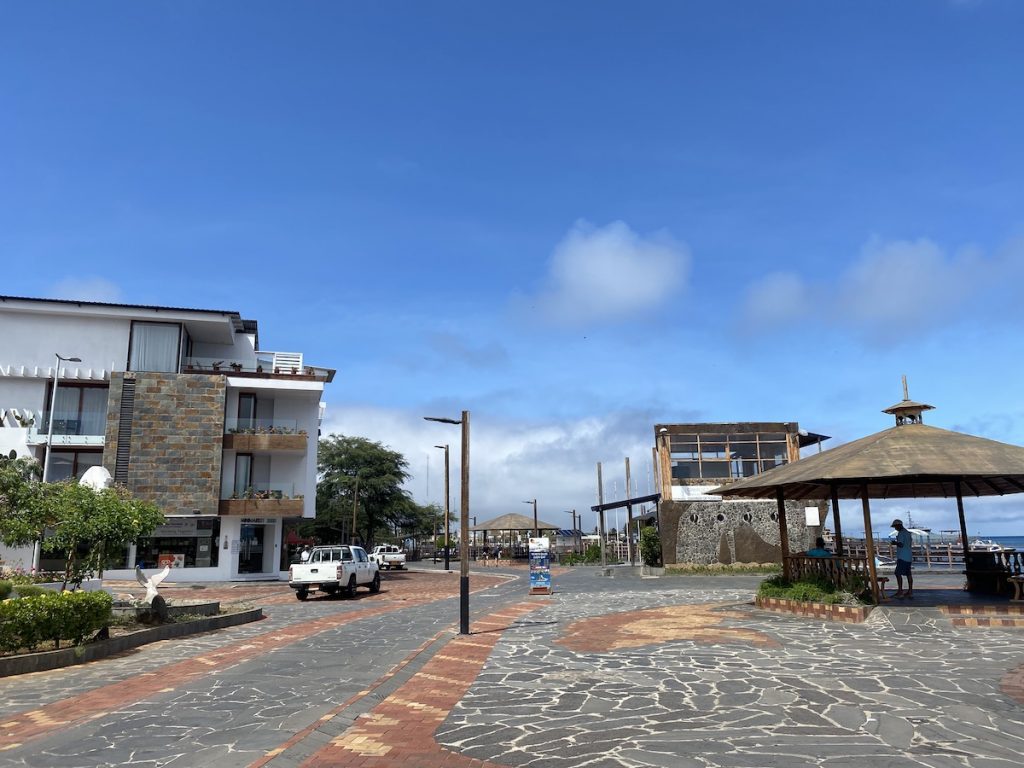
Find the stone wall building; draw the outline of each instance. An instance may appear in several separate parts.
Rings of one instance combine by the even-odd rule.
[[[128,547],[104,574],[111,578],[131,578],[134,566],[174,565],[170,579],[204,581],[286,578],[290,560],[299,543],[295,532],[301,521],[315,516],[316,463],[323,390],[335,371],[305,364],[300,352],[272,352],[260,349],[257,322],[228,311],[8,297],[0,297],[0,450],[39,459],[48,482],[79,478],[91,467],[102,466],[137,497],[157,503],[167,520],[152,536]],[[0,549],[0,558],[10,565],[32,566],[33,552]],[[61,565],[44,559],[40,564],[45,570]]]
[[[805,432],[794,422],[739,422],[735,423],[655,424],[655,442],[660,470],[659,485],[662,500],[659,515],[663,561],[669,565],[677,563],[760,563],[781,561],[781,548],[776,501],[725,500],[707,493],[712,489],[800,459],[800,450],[819,446],[826,436]],[[786,502],[790,551],[797,552],[812,546],[827,508],[825,502]]]

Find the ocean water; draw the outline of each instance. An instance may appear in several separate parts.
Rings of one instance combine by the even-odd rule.
[[[1020,550],[1024,550],[1024,536],[995,536],[991,537],[976,537],[979,538],[991,538],[991,540],[1006,547],[1014,548]],[[974,538],[971,539],[973,542]]]

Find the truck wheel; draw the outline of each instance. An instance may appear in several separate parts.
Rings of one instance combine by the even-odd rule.
[[[305,601],[308,597],[308,590],[304,589],[300,589],[296,591],[296,596],[299,601]]]
[[[356,595],[357,583],[356,577],[354,574],[350,576],[346,591],[346,596],[350,598],[354,597]]]
[[[375,574],[375,575],[373,580],[369,586],[370,592],[375,593],[380,592],[381,580],[379,572]]]

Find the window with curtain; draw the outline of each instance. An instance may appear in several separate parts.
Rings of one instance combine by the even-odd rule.
[[[177,324],[140,322],[133,322],[132,327],[128,369],[132,371],[165,372],[177,372],[180,328]]]

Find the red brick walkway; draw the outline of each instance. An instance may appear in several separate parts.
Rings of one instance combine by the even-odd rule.
[[[18,747],[29,741],[106,715],[113,711],[155,695],[170,692],[196,679],[271,652],[324,631],[356,621],[396,611],[408,606],[427,603],[449,597],[457,591],[457,582],[452,582],[453,588],[435,584],[424,593],[423,583],[418,582],[374,597],[374,602],[358,610],[300,622],[220,647],[215,650],[170,664],[132,678],[104,686],[35,709],[17,713],[0,722],[0,752]],[[488,588],[498,581],[484,577],[476,577],[473,591]]]
[[[458,766],[466,768],[504,768],[498,764],[450,752],[436,743],[434,733],[465,694],[479,673],[501,635],[515,620],[545,603],[534,601],[509,607],[473,624],[471,629],[474,634],[455,637],[403,685],[343,733],[304,762],[302,768],[327,768],[333,766],[357,766],[371,768]]]
[[[1024,705],[1024,664],[1005,674],[1000,682],[1000,690],[1006,695],[1015,701],[1019,704]]]

